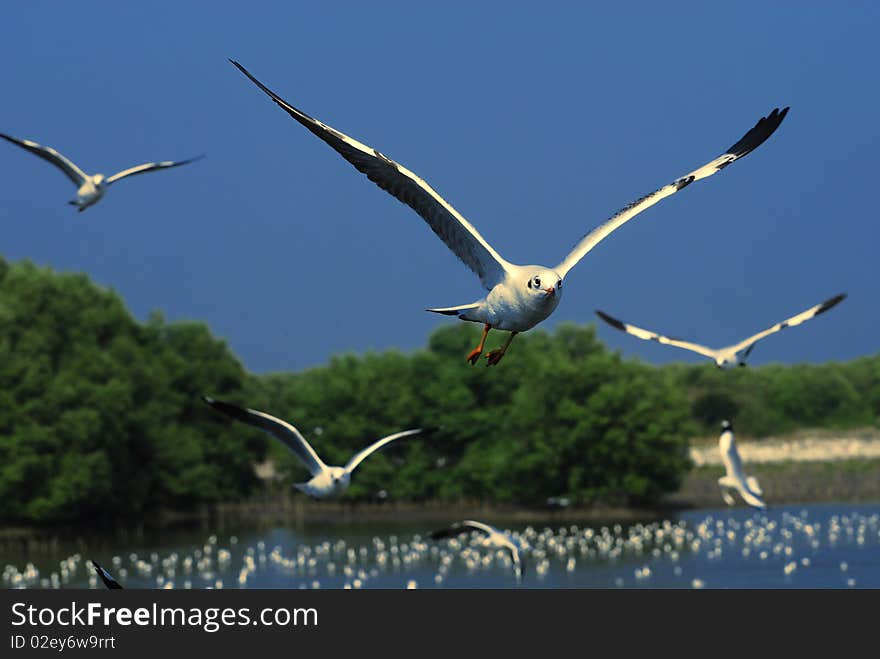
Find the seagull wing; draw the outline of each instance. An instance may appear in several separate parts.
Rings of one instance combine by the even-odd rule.
[[[41,145],[29,140],[20,140],[4,134],[0,133],[0,137],[12,143],[53,164],[57,167],[79,188],[89,177],[71,161],[61,154],[52,148]]]
[[[749,490],[747,486],[744,483],[739,486],[738,490],[744,501],[754,507],[762,509],[766,508],[766,505],[762,498]]]
[[[555,269],[562,277],[601,241],[621,226],[640,213],[663,199],[672,195],[693,182],[713,175],[736,160],[745,156],[763,143],[778,128],[788,111],[787,107],[782,110],[774,109],[768,116],[763,118],[737,142],[729,148],[721,155],[698,169],[677,179],[671,183],[627,205],[603,224],[595,228],[582,239],[565,259]]]
[[[123,589],[123,587],[100,565],[92,559],[91,563],[95,571],[100,578],[107,589]]]
[[[285,444],[291,451],[299,457],[313,477],[321,472],[327,467],[306,440],[294,426],[280,419],[259,411],[241,408],[234,405],[203,396],[203,400],[215,409],[237,420],[260,429],[268,433]]]
[[[517,579],[521,580],[525,573],[525,560],[521,558],[521,553],[518,547],[513,542],[509,542],[504,546],[509,552],[513,563]]]
[[[159,170],[181,166],[197,161],[205,157],[203,154],[196,157],[180,161],[168,161],[144,163],[119,172],[107,178],[105,183],[108,185],[112,184],[124,178]]]
[[[422,429],[414,429],[400,432],[384,437],[373,444],[354,455],[345,466],[345,470],[350,473],[366,458],[375,451],[381,448],[387,444],[397,439],[408,436],[420,433]]]
[[[358,170],[384,190],[417,212],[450,250],[476,274],[486,288],[490,289],[502,280],[510,264],[499,255],[467,220],[461,215],[422,179],[412,172],[374,149],[338,131],[292,106],[265,86],[237,62],[230,60],[236,67],[297,121],[335,150]]]
[[[734,346],[733,349],[736,353],[747,348],[750,352],[754,343],[770,335],[789,327],[794,327],[830,309],[846,298],[846,294],[840,294],[810,308],[748,338]]]
[[[471,520],[467,520],[460,523],[456,523],[446,528],[435,531],[429,534],[429,537],[434,540],[455,537],[469,529],[479,531],[490,535],[498,531],[491,526]]]
[[[691,351],[714,359],[717,352],[708,347],[674,338],[667,337],[648,330],[643,329],[619,320],[597,309],[596,313],[607,323],[613,327],[644,340],[648,340],[655,341],[662,344],[669,345]]]
[[[462,526],[487,533],[487,534],[500,533],[497,529],[489,525],[479,522],[471,520],[466,520],[461,523]]]
[[[746,481],[749,490],[758,496],[762,496],[763,492],[758,481],[756,477],[752,476],[747,476]]]

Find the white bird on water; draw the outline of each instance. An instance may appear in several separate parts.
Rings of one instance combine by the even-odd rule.
[[[676,338],[669,337],[626,323],[598,310],[597,315],[614,328],[645,340],[649,340],[691,351],[712,359],[719,368],[726,369],[738,366],[746,366],[746,360],[757,342],[766,337],[789,327],[797,326],[830,309],[846,298],[846,294],[840,294],[770,327],[732,346],[715,349]]]
[[[312,477],[308,482],[293,484],[297,489],[315,498],[321,498],[342,493],[348,488],[352,472],[365,459],[374,452],[397,439],[420,433],[422,429],[413,429],[400,432],[382,438],[353,456],[344,467],[326,465],[298,430],[292,425],[280,419],[259,411],[241,408],[203,395],[203,400],[217,410],[237,420],[261,429],[282,442],[300,459],[309,471]]]
[[[411,171],[372,148],[342,133],[292,106],[264,85],[239,64],[231,60],[234,65],[297,121],[326,143],[373,182],[418,213],[453,253],[478,276],[489,295],[471,304],[427,310],[483,324],[483,334],[478,346],[468,354],[467,361],[475,365],[483,351],[487,335],[491,329],[510,331],[503,347],[486,353],[487,365],[497,364],[504,355],[514,336],[533,327],[548,317],[559,305],[564,277],[595,246],[619,227],[646,209],[697,180],[709,177],[758,147],[778,128],[789,108],[775,109],[721,155],[698,169],[631,203],[581,239],[565,259],[553,268],[537,265],[517,265],[507,261],[485,240],[473,226],[421,178]]]
[[[718,480],[723,500],[730,506],[735,505],[735,500],[730,491],[734,490],[738,491],[745,502],[754,507],[764,509],[766,505],[762,499],[763,492],[756,478],[745,474],[740,456],[735,442],[732,423],[726,420],[722,424],[722,433],[719,440],[719,447],[726,474]]]
[[[429,534],[430,538],[436,540],[455,537],[460,534],[474,531],[486,534],[481,543],[483,547],[501,549],[509,552],[516,573],[517,581],[521,580],[525,572],[526,566],[523,554],[523,547],[519,540],[509,533],[500,530],[487,524],[471,520],[466,520],[460,523],[456,523],[447,528],[435,531]]]
[[[54,149],[29,140],[20,140],[4,134],[0,133],[0,137],[26,150],[58,167],[77,187],[77,199],[67,202],[77,207],[80,213],[96,203],[103,197],[108,187],[121,179],[150,172],[184,165],[202,159],[204,155],[181,161],[173,161],[151,162],[135,166],[107,177],[102,174],[89,175],[84,172],[74,163]]]

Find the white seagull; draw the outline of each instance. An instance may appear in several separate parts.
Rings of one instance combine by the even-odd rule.
[[[730,491],[734,490],[738,491],[745,502],[754,507],[764,509],[766,505],[762,499],[763,493],[756,478],[752,476],[746,476],[734,437],[732,424],[726,420],[722,422],[722,433],[719,440],[719,447],[726,474],[717,480],[724,500],[730,506],[735,505],[735,500]]]
[[[326,465],[306,440],[294,426],[280,419],[259,411],[241,408],[203,395],[203,400],[217,410],[237,420],[256,427],[268,433],[281,441],[300,459],[313,477],[307,482],[293,484],[297,489],[315,498],[320,498],[342,493],[348,488],[353,470],[372,453],[397,439],[419,433],[422,429],[413,429],[400,432],[382,438],[353,456],[344,467]]]
[[[411,171],[372,148],[342,133],[292,106],[264,85],[237,62],[229,60],[243,73],[297,121],[335,150],[352,165],[380,187],[417,212],[455,255],[478,276],[489,295],[471,304],[427,310],[484,324],[481,342],[466,358],[474,365],[482,353],[488,332],[493,329],[511,331],[504,346],[486,354],[488,365],[497,364],[504,355],[514,336],[533,327],[548,317],[559,304],[564,277],[590,250],[619,227],[646,209],[697,180],[709,177],[759,146],[778,128],[789,108],[775,109],[721,155],[698,169],[629,204],[604,223],[586,235],[563,261],[553,268],[537,265],[520,266],[507,261],[485,240],[473,226],[421,178]]]
[[[91,559],[91,563],[95,571],[100,578],[107,589],[123,589],[123,587],[100,565],[95,561]]]
[[[110,185],[124,178],[145,173],[184,165],[202,159],[204,155],[181,161],[168,161],[144,163],[119,172],[108,177],[101,174],[88,175],[70,160],[52,148],[44,146],[29,140],[20,140],[7,135],[0,133],[0,137],[26,150],[58,167],[77,187],[77,199],[67,202],[77,207],[80,212],[93,205],[101,199]]]
[[[740,366],[746,366],[746,360],[757,342],[766,337],[787,328],[796,326],[830,309],[843,300],[847,295],[840,294],[770,327],[732,346],[716,349],[679,339],[664,336],[619,320],[599,310],[595,311],[600,318],[613,327],[644,340],[649,340],[691,351],[713,359],[717,367],[724,369]]]
[[[517,581],[521,580],[525,572],[525,560],[523,555],[524,551],[520,541],[509,533],[500,530],[487,524],[471,520],[466,520],[460,523],[456,523],[447,528],[435,531],[429,534],[430,538],[434,540],[444,539],[457,536],[460,534],[474,531],[486,534],[481,543],[483,547],[501,549],[509,552],[516,573]]]

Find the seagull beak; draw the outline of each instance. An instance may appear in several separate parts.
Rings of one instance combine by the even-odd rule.
[[[555,288],[553,287],[550,287],[542,289],[546,294],[551,296],[555,295]]]

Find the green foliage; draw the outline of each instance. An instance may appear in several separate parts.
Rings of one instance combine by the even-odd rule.
[[[237,398],[248,376],[223,343],[214,339],[204,325],[193,323],[166,324],[156,315],[145,326],[133,320],[116,294],[99,288],[82,275],[57,274],[29,263],[9,264],[0,260],[0,520],[44,522],[92,517],[97,519],[133,515],[160,507],[184,507],[197,502],[222,500],[246,495],[256,483],[251,463],[262,455],[263,441],[244,441],[240,430],[218,422],[200,402],[197,395],[208,391]]]
[[[432,333],[427,348],[407,355],[396,351],[336,356],[326,365],[301,372],[255,376],[247,374],[226,346],[199,322],[168,323],[156,313],[145,324],[134,321],[117,294],[98,287],[83,275],[58,274],[27,262],[9,264],[0,258],[0,521],[46,522],[114,518],[247,497],[257,484],[253,466],[269,454],[287,484],[308,479],[306,469],[278,442],[213,412],[199,400],[204,394],[265,411],[295,423],[329,464],[345,464],[352,454],[382,436],[408,428],[422,427],[425,433],[403,439],[370,456],[356,471],[347,498],[371,499],[384,489],[393,497],[414,500],[484,499],[538,505],[551,496],[566,496],[578,502],[650,503],[678,486],[689,466],[688,439],[697,433],[716,434],[721,418],[735,419],[739,433],[760,436],[807,427],[843,428],[876,424],[880,413],[880,354],[844,364],[769,366],[721,372],[711,365],[652,367],[608,351],[597,339],[593,327],[562,325],[552,334],[537,329],[517,337],[500,367],[468,366],[463,358],[478,341],[478,326],[453,322]]]
[[[785,366],[777,364],[721,371],[710,364],[689,366],[678,364],[666,367],[677,385],[685,390],[691,402],[691,414],[704,434],[717,433],[719,420],[735,419],[738,433],[758,437],[787,433],[802,428],[846,429],[876,425],[880,416],[880,355],[860,358],[848,363],[804,364]]]
[[[596,500],[651,501],[664,492],[675,489],[688,466],[687,439],[692,428],[686,400],[661,370],[622,360],[597,342],[593,327],[562,326],[553,336],[539,330],[517,337],[510,354],[498,368],[469,367],[463,357],[479,338],[477,327],[455,323],[432,334],[428,349],[408,356],[396,352],[336,357],[326,366],[295,374],[277,374],[262,378],[261,391],[271,413],[295,422],[327,460],[342,465],[353,452],[382,436],[404,428],[423,427],[425,434],[407,438],[368,458],[355,473],[349,493],[353,497],[372,497],[382,488],[396,497],[415,499],[487,498],[499,501],[538,503],[553,495],[565,495],[584,502]],[[294,480],[306,475],[291,456],[279,456]]]

